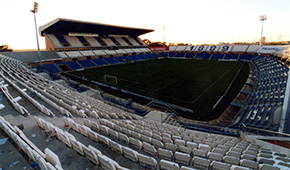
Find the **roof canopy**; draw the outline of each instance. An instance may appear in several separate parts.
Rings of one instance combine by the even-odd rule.
[[[153,31],[155,30],[148,29],[136,28],[120,26],[97,23],[81,21],[74,20],[68,19],[58,18],[54,20],[45,25],[41,26],[40,26],[39,30],[41,35],[48,34],[61,34],[76,33],[80,33],[97,34],[105,36],[110,34],[117,35],[128,35],[132,37],[137,37],[143,34],[148,33]]]

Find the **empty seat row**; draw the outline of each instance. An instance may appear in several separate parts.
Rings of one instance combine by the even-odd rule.
[[[59,159],[57,155],[53,152],[50,149],[46,148],[44,153],[31,142],[20,129],[16,126],[14,126],[7,121],[1,116],[0,117],[0,126],[6,133],[11,139],[13,139],[16,144],[34,161],[38,164],[41,169],[56,170],[56,169],[61,170],[63,169]]]
[[[49,130],[53,129],[56,133],[57,138],[64,143],[69,147],[70,147],[76,151],[81,155],[84,156],[91,161],[97,165],[100,165],[102,168],[107,169],[127,169],[123,167],[122,167],[116,162],[110,158],[102,154],[103,153],[91,145],[87,146],[76,140],[74,136],[67,132],[62,130],[48,122],[42,119],[35,116],[34,119],[35,117],[36,122],[42,129]],[[108,142],[106,142],[106,138],[101,138],[101,136],[98,136],[97,139],[108,144]],[[79,131],[80,133],[85,131]]]
[[[103,143],[105,145],[112,150],[115,151],[120,154],[134,162],[139,163],[141,165],[155,169],[157,165],[157,161],[153,158],[152,157],[141,154],[134,150],[128,147],[123,146],[113,141],[105,136],[104,136],[93,131],[88,128],[87,132],[83,132],[77,129],[76,127],[84,126],[74,122],[72,119],[68,118],[64,118],[66,124],[71,125],[72,129],[86,136],[86,135],[88,131],[88,137],[97,142]],[[118,139],[122,140],[129,144],[138,149],[143,149],[143,144],[142,142],[131,137],[128,138],[126,135],[119,134],[114,137],[118,136]],[[109,130],[106,126],[102,125],[92,122],[89,123],[89,120],[86,120],[85,123],[91,125],[91,128],[101,132],[106,135],[109,135]]]

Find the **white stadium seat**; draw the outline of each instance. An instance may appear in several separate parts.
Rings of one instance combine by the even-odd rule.
[[[193,166],[199,168],[204,169],[208,169],[210,166],[210,160],[204,158],[198,157],[195,156],[193,159]]]
[[[159,166],[160,164],[160,169],[165,170],[179,170],[179,165],[176,163],[169,161],[165,160],[161,159],[163,160],[160,160]]]
[[[75,150],[80,154],[84,156],[84,152],[83,149],[84,145],[78,141],[76,140],[71,140],[72,145],[74,150]]]
[[[174,156],[175,154],[175,160],[177,163],[181,163],[187,165],[189,165],[191,159],[189,154],[184,153],[180,152],[175,152]]]
[[[143,147],[144,151],[154,156],[158,153],[157,152],[155,148],[155,147],[150,144],[146,142],[143,142]]]
[[[53,152],[49,149],[47,147],[45,150],[46,160],[52,164],[54,166],[58,168],[62,168],[61,165],[61,163],[58,156]]]
[[[93,151],[87,147],[84,146],[83,149],[85,156],[91,161],[97,165],[99,165],[99,160],[97,154]]]
[[[121,154],[122,156],[123,152],[123,149],[122,151],[123,146],[111,140],[109,140],[109,143],[111,150],[115,151]]]
[[[123,147],[123,152],[125,157],[135,162],[138,162],[138,153],[134,150],[127,147]]]
[[[153,158],[142,154],[138,154],[139,163],[147,168],[156,169],[157,167],[157,161]]]
[[[141,141],[131,137],[129,137],[129,143],[134,147],[141,150],[143,147],[143,143]]]
[[[230,170],[231,165],[229,164],[217,161],[212,161],[210,165],[212,170]]]
[[[159,158],[167,159],[168,160],[172,160],[173,156],[173,152],[172,151],[160,148],[158,148],[158,154]]]

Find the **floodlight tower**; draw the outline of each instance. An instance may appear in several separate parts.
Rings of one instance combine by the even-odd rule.
[[[164,24],[162,28],[163,32],[163,51],[165,54],[165,26]]]
[[[35,14],[38,12],[38,3],[36,2],[34,2],[33,10],[30,11],[34,14],[35,29],[36,33],[37,45],[38,51],[38,55],[40,67],[42,67],[41,56],[39,44],[38,33],[37,29],[36,16]]]
[[[260,45],[259,43],[260,49],[262,45],[263,33],[263,29],[264,21],[268,19],[267,18],[266,15],[261,15],[259,18],[261,22],[262,20],[261,34],[260,41]]]

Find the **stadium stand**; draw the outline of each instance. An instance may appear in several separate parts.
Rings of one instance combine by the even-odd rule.
[[[252,60],[255,70],[256,74],[255,79],[255,83],[253,92],[249,96],[249,97],[240,112],[240,116],[237,120],[239,124],[243,123],[248,126],[257,127],[265,129],[278,130],[277,123],[274,123],[274,118],[275,112],[278,107],[282,105],[284,97],[286,86],[286,82],[289,69],[285,65],[278,61],[272,58],[262,56]]]
[[[118,62],[118,61],[114,59],[116,58],[103,58],[103,61],[104,59],[107,63],[112,64],[117,64]]]
[[[64,64],[69,66],[71,70],[75,70],[83,68],[78,62],[74,61],[69,61],[71,62],[67,62],[55,63],[59,65],[60,65]]]
[[[206,53],[197,53],[195,57],[195,59],[210,59],[211,55],[212,54]]]
[[[78,60],[78,64],[79,63],[83,66],[81,67],[87,68],[94,67],[97,65],[95,64],[90,60]]]
[[[239,139],[240,138],[213,134],[190,130],[166,124],[162,124],[151,120],[142,120],[134,115],[125,112],[90,97],[82,95],[55,83],[53,83],[31,72],[23,66],[17,61],[2,55],[0,57],[1,71],[19,83],[24,81],[29,90],[33,90],[51,100],[50,106],[58,107],[62,107],[63,113],[67,110],[74,116],[70,118],[63,116],[64,126],[54,125],[56,119],[49,119],[45,117],[34,116],[35,122],[40,128],[46,131],[55,131],[55,137],[58,143],[64,143],[68,146],[62,150],[74,151],[80,154],[76,156],[80,159],[92,161],[95,166],[99,166],[103,168],[117,168],[115,169],[130,168],[135,169],[150,168],[154,169],[158,167],[171,169],[183,167],[182,169],[197,168],[214,168],[218,167],[229,168],[255,168],[259,169],[268,168],[275,168],[280,169],[287,168],[289,163],[282,161],[290,159],[285,154],[272,151],[259,146],[251,142]],[[55,159],[49,159],[45,156],[46,160],[53,166],[60,166],[66,170],[68,165],[57,159],[59,152],[54,154],[47,150],[44,154],[50,154]],[[98,148],[86,143],[86,140],[100,144]],[[1,128],[7,129],[8,125],[1,119]],[[37,161],[40,166],[48,165],[42,159]],[[70,132],[64,131],[59,127],[70,127]],[[130,164],[124,164],[119,159],[126,160]],[[112,154],[118,155],[118,159],[113,159]],[[262,59],[257,59],[256,63],[260,63]],[[62,157],[68,156],[66,151]],[[31,153],[26,148],[28,156]],[[58,120],[61,115],[56,114]],[[14,72],[9,74],[8,69]],[[107,150],[112,151],[109,155]],[[11,132],[6,130],[6,134]],[[94,118],[98,117],[100,119],[91,119]],[[156,156],[157,150],[159,154]],[[193,149],[191,152],[189,148]]]
[[[63,35],[63,36],[68,44],[69,44],[74,47],[83,47],[83,45],[79,39],[78,37],[74,36]]]
[[[42,169],[94,169],[98,168],[107,169],[179,169],[183,170],[198,169],[289,169],[290,153],[288,148],[276,148],[276,145],[265,145],[256,137],[252,137],[245,133],[240,133],[241,137],[216,134],[223,131],[218,127],[209,133],[203,129],[197,130],[186,129],[187,126],[175,126],[145,117],[138,116],[114,104],[102,100],[100,96],[96,98],[80,93],[73,89],[45,78],[33,72],[26,67],[26,63],[37,61],[38,57],[34,52],[32,57],[21,57],[29,53],[4,53],[8,56],[0,55],[0,88],[4,96],[1,100],[0,127],[16,144],[22,151]],[[253,45],[170,46],[166,53],[152,53],[137,36],[152,30],[117,27],[100,24],[95,24],[63,19],[56,19],[53,24],[68,24],[72,28],[78,28],[79,24],[87,24],[95,28],[105,27],[109,31],[113,28],[130,32],[128,37],[114,37],[106,38],[95,35],[68,35],[65,29],[54,36],[51,24],[43,26],[40,32],[50,40],[57,52],[49,52],[42,58],[44,62],[43,67],[45,71],[53,74],[73,70],[134,62],[165,57],[172,57],[185,59],[240,60],[247,61],[252,69],[247,84],[250,88],[247,97],[232,125],[225,129],[236,130],[243,126],[248,127],[277,131],[279,127],[278,110],[285,100],[287,81],[289,68],[273,57],[255,55],[259,48]],[[20,130],[16,125],[23,124],[24,129]]]
[[[45,64],[41,67],[43,67],[43,69],[51,73],[57,73],[61,71],[55,66],[57,65],[51,64]]]
[[[37,52],[33,51],[29,52],[7,52],[4,54],[15,59],[22,61],[26,63],[31,63],[37,61],[38,61],[38,56]],[[49,60],[60,59],[59,54],[52,51],[41,51],[41,59],[44,61]]]
[[[101,66],[109,64],[104,60],[101,58],[99,59],[94,59],[92,60],[96,65]]]
[[[84,46],[90,46],[90,43],[82,36],[76,36],[83,45]]]

